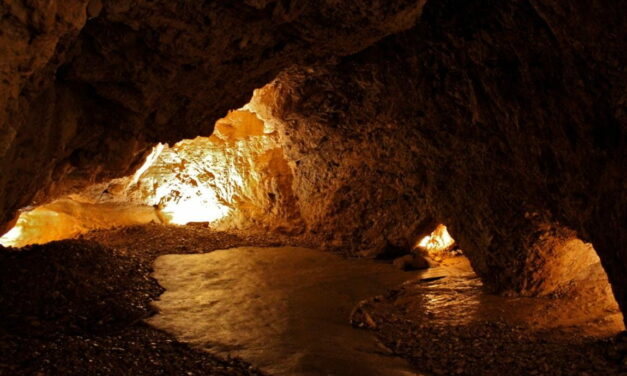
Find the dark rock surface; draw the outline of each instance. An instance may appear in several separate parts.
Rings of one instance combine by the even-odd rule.
[[[0,66],[0,223],[8,224],[17,209],[88,184],[132,172],[152,143],[210,134],[214,121],[230,109],[242,106],[254,88],[261,87],[280,73],[268,111],[279,124],[294,176],[294,189],[307,229],[330,244],[371,251],[406,249],[438,223],[444,223],[490,289],[531,295],[551,292],[554,272],[564,267],[562,245],[576,238],[594,243],[622,309],[627,308],[627,249],[626,146],[625,7],[616,1],[516,0],[431,1],[426,4],[420,22],[410,30],[426,1],[358,2],[276,1],[196,2],[96,0],[71,3],[15,0],[0,4],[3,62]]]
[[[295,162],[295,193],[300,199],[303,216],[315,230],[355,235],[352,240],[361,247],[372,244],[379,249],[387,244],[403,247],[421,235],[419,227],[433,218],[446,225],[489,289],[530,295],[550,293],[556,286],[548,281],[567,264],[565,246],[578,238],[592,243],[599,254],[621,306],[627,305],[627,249],[624,226],[627,222],[624,172],[627,160],[625,142],[625,76],[621,68],[625,59],[621,44],[626,31],[620,20],[624,10],[614,3],[584,2],[473,1],[463,6],[454,1],[428,2],[419,25],[408,32],[389,37],[371,48],[329,67],[317,67],[282,74],[274,85],[273,115],[282,121],[287,157]]]
[[[153,261],[160,255],[170,253],[203,253],[231,247],[251,245],[270,245],[281,243],[280,239],[265,237],[245,237],[198,228],[149,225],[90,233],[83,240],[68,240],[17,249],[0,247],[0,375],[263,375],[259,370],[237,358],[224,358],[193,348],[170,335],[146,324],[142,321],[156,312],[150,303],[165,290],[151,277]]]
[[[40,2],[25,0],[11,0],[0,5],[2,49],[0,73],[0,222],[5,225],[19,208],[83,186],[90,183],[128,174],[137,168],[149,147],[157,141],[170,142],[211,134],[215,120],[246,103],[253,90],[267,83],[283,68],[307,60],[354,53],[386,35],[411,27],[420,13],[424,1],[401,0],[375,4],[363,2],[338,3],[334,1],[280,1],[266,0],[195,2],[100,0],[70,2],[62,1]]]

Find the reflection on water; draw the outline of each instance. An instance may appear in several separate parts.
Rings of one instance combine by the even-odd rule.
[[[383,293],[415,275],[398,271],[389,265],[367,260],[346,260],[332,254],[301,248],[238,248],[199,255],[169,255],[161,257],[155,263],[155,276],[166,291],[156,303],[160,313],[149,320],[150,324],[176,335],[179,339],[220,354],[238,356],[274,375],[416,375],[405,361],[391,356],[375,340],[369,332],[352,328],[349,324],[349,316],[352,309],[360,300]]]
[[[487,293],[483,290],[481,281],[473,272],[467,259],[463,257],[446,260],[443,266],[429,270],[417,279],[405,282],[402,287],[395,290],[390,300],[396,306],[409,313],[415,320],[431,326],[458,326],[480,321],[496,322],[500,321],[523,325],[531,329],[551,329],[556,328],[576,330],[578,333],[593,336],[606,336],[613,335],[624,329],[622,316],[614,299],[605,274],[600,264],[591,265],[585,280],[573,282],[573,289],[563,296],[535,298],[523,297],[505,297]]]
[[[420,273],[400,272],[389,265],[367,260],[347,260],[331,254],[309,249],[287,248],[239,248],[198,255],[170,255],[160,257],[155,264],[155,276],[166,291],[155,304],[161,312],[149,320],[150,324],[174,334],[181,340],[220,354],[238,356],[272,374],[281,375],[415,375],[406,362],[389,355],[390,350],[378,344],[369,331],[355,329],[349,325],[349,316],[354,306],[363,301],[353,320],[358,324],[360,316],[375,325],[383,317],[393,327],[394,316],[434,328],[472,326],[473,322],[506,322],[532,329],[566,328],[582,335],[611,335],[623,329],[622,318],[612,297],[603,271],[598,264],[569,296],[560,298],[508,298],[485,293],[480,282],[465,258],[459,257],[445,261],[443,266]]]

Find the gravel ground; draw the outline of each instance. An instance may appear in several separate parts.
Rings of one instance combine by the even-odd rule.
[[[155,313],[150,303],[164,291],[151,276],[153,259],[165,253],[198,253],[244,245],[273,245],[282,241],[246,237],[212,232],[204,228],[149,225],[90,233],[78,240],[68,240],[26,247],[20,250],[0,247],[0,375],[228,375],[261,375],[259,371],[239,359],[224,359],[189,347],[168,334],[144,324],[143,320]]]
[[[428,375],[509,375],[573,375],[586,376],[616,375],[627,376],[627,335],[621,331],[622,323],[618,313],[608,313],[607,318],[599,318],[573,326],[560,326],[559,306],[568,307],[567,302],[538,298],[511,299],[484,294],[481,289],[481,283],[475,275],[456,278],[430,278],[407,282],[399,288],[361,303],[355,310],[351,318],[354,326],[371,330],[376,334],[381,344],[393,354],[407,359],[420,371]],[[522,320],[515,322],[507,318],[535,317],[533,327]],[[548,308],[546,319],[538,320],[537,314]],[[607,333],[602,336],[586,334],[599,332]],[[566,312],[561,312],[562,317],[571,316]]]
[[[176,226],[170,225],[149,224],[108,230],[93,231],[82,236],[82,239],[94,241],[105,246],[110,247],[123,252],[143,255],[142,259],[152,263],[156,257],[165,254],[181,254],[204,253],[218,249],[225,249],[242,246],[278,246],[287,245],[317,248],[314,242],[301,237],[295,240],[294,237],[275,233],[264,233],[252,234],[248,232],[244,233],[220,232],[213,231],[205,226],[199,225]]]
[[[305,241],[294,242],[291,238],[270,234],[242,235],[213,232],[203,227],[148,225],[88,233],[80,239],[55,242],[46,245],[26,247],[18,251],[0,247],[0,375],[82,375],[261,375],[260,371],[238,359],[227,359],[194,349],[179,342],[170,335],[146,325],[142,320],[155,314],[151,303],[164,291],[151,276],[154,259],[163,254],[201,253],[241,246],[313,246]],[[434,290],[424,289],[442,282],[435,279],[411,282],[384,295],[363,302],[352,317],[354,326],[372,329],[385,351],[407,359],[420,371],[427,375],[627,375],[627,335],[609,336],[587,336],[585,328],[541,329],[483,316],[468,320],[477,310],[476,306],[465,304],[480,296],[480,281],[469,279],[461,291],[451,286]],[[516,308],[496,307],[498,312]]]

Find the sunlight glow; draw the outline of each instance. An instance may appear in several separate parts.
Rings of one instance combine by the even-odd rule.
[[[91,230],[151,222],[182,225],[194,222],[207,223],[214,229],[258,226],[260,220],[285,229],[284,219],[292,216],[291,212],[282,208],[291,206],[277,200],[292,200],[291,188],[292,176],[273,126],[263,121],[257,116],[253,104],[248,104],[246,108],[229,112],[226,117],[217,120],[212,136],[183,140],[173,145],[157,144],[147,156],[143,164],[133,175],[90,186],[81,191],[22,213],[13,229],[0,238],[1,245],[18,247],[74,237]]]
[[[18,223],[9,231],[3,235],[0,239],[0,245],[7,247],[15,247],[19,246],[19,243],[22,236],[22,225],[18,219]]]
[[[444,251],[448,249],[454,245],[455,241],[450,235],[447,230],[446,226],[440,224],[430,235],[426,236],[419,241],[416,245],[417,248],[423,249],[429,252],[437,252]]]

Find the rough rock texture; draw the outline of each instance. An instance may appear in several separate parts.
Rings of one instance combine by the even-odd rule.
[[[372,228],[378,238],[390,236],[408,241],[416,224],[431,216],[446,224],[489,289],[531,294],[549,293],[558,285],[554,279],[587,248],[580,242],[569,258],[564,253],[579,238],[593,243],[606,269],[620,305],[627,306],[627,253],[624,229],[627,200],[625,196],[625,85],[623,45],[625,32],[619,7],[613,2],[593,2],[475,1],[462,4],[452,1],[428,2],[420,24],[410,31],[386,39],[365,52],[345,58],[337,66],[288,72],[277,80],[273,115],[284,122],[288,159],[293,159],[297,194],[303,206],[314,199],[329,205],[300,208],[305,219],[326,231],[340,224],[353,227],[363,240]]]
[[[410,249],[439,222],[456,225],[463,249],[468,251],[476,267],[492,289],[530,295],[545,295],[554,292],[587,272],[587,266],[599,262],[593,248],[577,238],[577,233],[558,224],[549,223],[547,217],[527,214],[523,208],[499,206],[491,200],[513,194],[508,190],[500,191],[491,184],[484,184],[476,188],[465,186],[474,174],[485,174],[485,182],[497,182],[509,165],[495,165],[498,157],[487,154],[471,155],[469,149],[485,150],[491,146],[479,137],[477,144],[442,134],[436,141],[438,120],[422,120],[411,111],[421,112],[424,100],[416,98],[415,86],[396,71],[415,73],[411,65],[401,66],[398,60],[387,60],[398,64],[391,69],[378,63],[385,45],[348,59],[336,67],[285,73],[272,85],[264,89],[268,93],[253,97],[254,106],[267,110],[259,112],[280,131],[285,151],[294,175],[294,194],[309,231],[323,240],[378,256],[393,255]],[[517,184],[516,175],[530,172],[510,170],[510,184]],[[496,169],[487,169],[491,157]],[[509,204],[515,205],[516,198],[511,196]],[[502,234],[502,239],[489,239],[495,235]],[[461,149],[462,142],[467,142],[465,151]],[[466,240],[467,235],[473,237],[472,242]],[[479,237],[466,231],[476,231]]]
[[[263,86],[286,66],[311,59],[354,53],[386,35],[411,27],[420,13],[425,0],[401,0],[378,3],[298,0],[294,1],[254,0],[198,2],[190,1],[108,0],[60,1],[12,0],[1,3],[0,128],[0,222],[5,228],[18,209],[91,183],[129,174],[135,170],[152,144],[159,141],[169,142],[211,133],[214,122],[229,110],[242,106],[255,88]]]
[[[0,238],[0,244],[7,247],[21,247],[33,244],[44,244],[52,241],[72,238],[92,230],[151,223],[158,223],[162,222],[156,209],[152,206],[123,203],[93,203],[77,201],[69,198],[63,198],[38,207],[30,211],[21,213],[14,227]]]
[[[41,200],[93,180],[109,178],[133,171],[151,143],[210,134],[214,119],[243,104],[254,87],[260,87],[284,70],[272,87],[273,94],[260,101],[267,106],[264,120],[275,119],[294,178],[293,187],[306,228],[330,243],[377,251],[407,248],[437,223],[445,223],[489,289],[527,294],[546,294],[558,288],[564,273],[587,247],[575,239],[591,242],[599,254],[623,311],[627,306],[627,261],[626,145],[625,10],[616,1],[516,0],[429,1],[420,21],[413,29],[373,43],[379,38],[412,26],[425,1],[396,1],[383,3],[290,1],[186,2],[110,0],[100,8],[95,0],[87,10],[92,19],[79,31],[86,18],[81,8],[58,8],[59,15],[40,28],[36,22],[44,14],[42,2],[13,1],[2,4],[7,29],[23,37],[8,37],[5,46],[22,43],[2,67],[4,76],[23,75],[0,83],[7,91],[7,110],[1,118],[0,222],[6,223],[17,209],[27,205],[38,191]],[[49,36],[46,50],[34,43],[39,35]]]
[[[68,239],[95,229],[102,229],[154,222],[172,224],[204,223],[215,230],[245,230],[254,232],[271,231],[287,234],[302,234],[304,228],[292,189],[292,174],[279,141],[278,132],[268,123],[264,123],[250,110],[239,109],[217,121],[212,135],[178,142],[172,146],[160,144],[154,147],[144,163],[133,175],[91,185],[81,191],[21,213],[15,226],[0,238],[0,245],[18,247],[32,244],[41,244],[55,240]]]
[[[163,148],[153,164],[147,167],[143,173],[122,192],[117,195],[121,199],[130,198],[136,202],[156,206],[166,223],[210,222],[213,229],[238,229],[255,227],[286,232],[297,231],[302,228],[292,192],[292,175],[278,140],[277,132],[257,118],[254,113],[247,110],[237,110],[217,122],[212,136],[181,141],[170,148]]]
[[[132,176],[93,186],[77,195],[72,195],[75,199],[114,203],[127,203],[154,206],[163,223],[184,224],[195,222],[208,222],[213,229],[225,229],[236,230],[250,228],[281,231],[285,233],[302,232],[302,225],[292,190],[292,176],[278,139],[277,131],[268,123],[263,123],[252,111],[240,109],[229,113],[226,117],[217,121],[211,137],[198,137],[192,140],[184,140],[170,147],[161,144],[155,148],[143,166]]]
[[[293,187],[302,217],[309,231],[331,245],[340,245],[372,255],[385,253],[391,256],[410,250],[418,238],[433,230],[436,224],[426,204],[424,192],[424,170],[414,154],[413,145],[416,135],[416,129],[395,124],[395,107],[382,100],[386,96],[384,84],[368,80],[378,67],[350,65],[356,71],[329,71],[322,68],[284,74],[278,81],[262,90],[262,94],[254,95],[252,103],[266,121],[273,122],[281,135],[282,144],[294,176]]]

